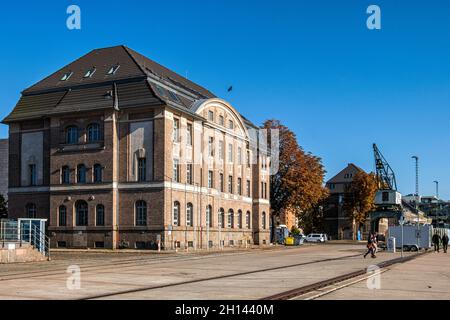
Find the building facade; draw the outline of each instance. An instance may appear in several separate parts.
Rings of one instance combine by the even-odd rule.
[[[269,160],[264,150],[259,148],[257,128],[225,100],[218,98],[209,91],[132,50],[124,46],[116,46],[92,51],[24,91],[21,98],[12,112],[3,122],[9,125],[9,217],[35,217],[48,219],[48,227],[53,247],[154,248],[159,241],[163,248],[201,248],[225,246],[244,246],[250,244],[269,244]]]
[[[344,199],[349,185],[353,180],[354,176],[359,172],[363,170],[351,162],[350,164],[325,183],[329,191],[329,196],[325,202],[323,210],[323,219],[324,231],[334,239],[353,239],[353,222],[343,208]]]

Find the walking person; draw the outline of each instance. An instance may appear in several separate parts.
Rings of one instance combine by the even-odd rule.
[[[449,239],[448,235],[445,232],[444,235],[442,237],[442,242],[444,253],[447,253],[447,251]]]
[[[436,233],[435,233],[432,238],[432,241],[434,245],[434,252],[438,251],[437,252],[439,253],[440,252],[439,248],[440,240],[441,240],[440,236]]]
[[[370,253],[372,258],[376,258],[375,253],[377,248],[376,246],[377,238],[376,240],[376,235],[374,232],[369,235],[367,245],[367,252],[363,255],[364,259]]]

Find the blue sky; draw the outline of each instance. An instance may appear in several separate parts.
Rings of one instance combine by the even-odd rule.
[[[124,44],[208,88],[217,95],[229,101],[245,115],[258,124],[269,118],[277,118],[296,132],[300,144],[307,150],[322,157],[330,178],[351,161],[367,170],[373,170],[372,142],[376,142],[396,172],[400,191],[405,194],[414,192],[414,165],[411,155],[420,156],[421,194],[434,194],[433,180],[440,180],[440,192],[443,198],[450,199],[450,127],[450,2],[445,0],[415,1],[410,0],[370,1],[359,0],[323,1],[250,0],[116,1],[58,1],[52,5],[50,1],[9,1],[2,4],[0,12],[0,31],[2,46],[0,53],[0,118],[6,116],[13,108],[23,89],[94,48]],[[71,31],[66,28],[66,9],[72,3],[81,7],[82,29]],[[366,29],[366,9],[372,3],[381,7],[382,30]],[[0,124],[0,137],[7,137],[7,127]],[[231,84],[235,88],[230,94],[226,90]]]

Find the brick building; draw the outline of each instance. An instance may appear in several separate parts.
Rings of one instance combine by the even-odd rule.
[[[8,185],[8,140],[6,139],[0,139],[0,194],[2,194],[5,198],[7,201]]]
[[[3,122],[9,126],[9,209],[11,217],[31,217],[48,218],[52,246],[117,248],[123,246],[142,248],[154,247],[159,238],[164,248],[183,247],[201,247],[226,245],[266,244],[269,240],[269,194],[268,157],[258,147],[257,127],[247,120],[231,105],[200,86],[124,46],[117,46],[92,51],[25,90],[15,108]]]
[[[343,203],[346,193],[346,189],[353,180],[354,176],[359,172],[363,170],[351,162],[349,165],[325,183],[329,191],[329,196],[324,205],[323,219],[324,231],[334,239],[353,239],[353,223],[352,221],[343,209]]]

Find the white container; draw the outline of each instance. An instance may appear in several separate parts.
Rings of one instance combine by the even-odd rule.
[[[396,252],[396,238],[394,237],[389,237],[387,243],[387,250],[394,253]]]

